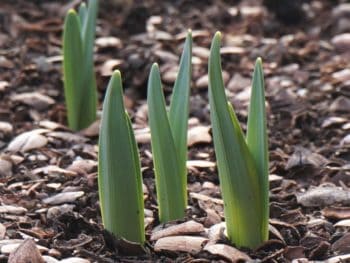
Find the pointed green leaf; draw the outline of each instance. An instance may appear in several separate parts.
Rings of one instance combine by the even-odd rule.
[[[247,146],[242,132],[232,107],[228,106],[223,84],[220,53],[220,33],[216,33],[212,43],[209,61],[209,98],[215,151],[217,160],[220,183],[224,202],[224,209],[228,235],[232,242],[239,246],[255,247],[262,242],[260,226],[261,218],[260,192],[259,188],[257,171],[254,162]]]
[[[95,75],[94,68],[93,51],[95,38],[96,24],[96,20],[98,8],[98,0],[89,0],[87,8],[86,18],[82,22],[82,37],[83,43],[84,61],[82,73],[84,74],[84,84],[83,82],[84,90],[84,104],[82,110],[84,113],[84,118],[85,120],[84,125],[85,127],[92,123],[96,119],[97,99],[97,92]]]
[[[83,93],[82,87],[83,80],[81,72],[81,68],[77,65],[83,65],[84,61],[82,45],[82,41],[80,33],[80,24],[78,16],[74,10],[70,10],[65,18],[63,40],[63,55],[64,85],[65,96],[67,108],[68,122],[69,125],[72,129],[77,130],[80,128],[80,121],[79,117],[81,106],[82,95]]]
[[[186,166],[187,156],[187,130],[188,126],[189,104],[190,88],[192,72],[191,66],[192,50],[192,34],[189,30],[185,43],[180,62],[179,72],[175,82],[169,112],[169,123],[170,123],[178,158],[180,171],[180,177],[181,177],[185,202],[185,206],[187,206],[187,170]]]
[[[150,74],[148,84],[148,92],[147,96],[149,121],[151,132],[151,140],[154,166],[158,199],[159,211],[159,219],[162,222],[183,218],[185,214],[185,205],[184,195],[180,189],[182,189],[182,180],[180,175],[181,171],[178,165],[178,158],[176,149],[166,110],[164,96],[162,90],[159,69],[157,64],[153,64]]]
[[[123,101],[121,77],[118,70],[112,76],[108,86],[104,103],[101,123],[99,143],[99,162],[98,177],[101,208],[102,217],[105,228],[113,233],[118,237],[122,237],[133,242],[144,243],[145,239],[144,234],[144,218],[143,197],[140,166],[134,135],[132,131],[130,120],[125,112]]]
[[[83,25],[87,16],[87,8],[85,3],[83,2],[82,2],[79,7],[79,12],[78,10],[79,16],[79,17],[81,25]]]
[[[267,240],[268,236],[269,201],[269,195],[268,188],[269,190],[268,173],[268,152],[267,131],[265,102],[264,85],[264,79],[263,75],[262,62],[260,58],[258,58],[254,69],[252,90],[249,109],[247,129],[247,136],[246,140],[250,151],[256,165],[259,177],[259,185],[261,185],[262,193],[261,199],[264,207],[263,210],[262,233],[264,240]]]

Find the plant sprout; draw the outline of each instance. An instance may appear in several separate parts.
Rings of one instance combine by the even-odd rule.
[[[187,204],[187,170],[186,166],[187,154],[187,135],[189,108],[189,100],[191,76],[191,62],[192,38],[191,33],[189,30],[180,63],[179,73],[175,82],[169,112],[166,109],[164,96],[162,90],[159,69],[157,64],[153,64],[149,77],[147,98],[149,114],[149,122],[151,133],[151,141],[158,199],[159,211],[159,218],[161,222],[166,222],[184,217]]]
[[[255,66],[249,112],[246,138],[245,138],[231,104],[227,102],[222,76],[220,53],[221,34],[217,32],[213,38],[209,60],[209,100],[214,142],[221,189],[224,202],[224,210],[226,221],[228,238],[237,246],[254,248],[268,239],[268,218],[269,214],[268,199],[268,152],[264,84],[261,58],[257,59]]]
[[[144,219],[144,211],[142,183],[140,164],[137,146],[134,135],[129,116],[125,110],[123,101],[121,75],[119,71],[115,71],[112,76],[107,89],[103,106],[103,110],[100,130],[98,162],[98,176],[100,203],[103,223],[106,229],[113,233],[117,237],[142,244],[145,242]]]
[[[93,50],[95,35],[96,20],[98,4],[97,0],[90,0],[87,7],[84,2],[80,5],[78,14],[72,9],[68,11],[65,20],[63,34],[63,67],[65,100],[67,109],[68,124],[71,129],[76,131],[88,127],[96,118],[96,109],[97,99],[96,82],[94,73],[93,58]]]

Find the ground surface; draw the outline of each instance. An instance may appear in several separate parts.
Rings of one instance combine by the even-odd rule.
[[[350,6],[343,1],[306,1],[302,10],[288,12],[282,7],[274,8],[278,16],[263,7],[258,0],[226,1],[154,1],[124,1],[122,11],[112,0],[100,6],[95,57],[100,106],[109,76],[114,68],[122,70],[126,97],[125,101],[132,117],[142,157],[147,224],[147,253],[143,255],[129,255],[138,252],[129,244],[115,241],[102,230],[99,209],[96,176],[98,123],[79,133],[73,133],[65,126],[65,113],[61,69],[61,34],[63,15],[71,5],[65,1],[24,1],[2,0],[0,4],[0,202],[0,262],[7,262],[9,252],[24,239],[33,238],[48,262],[70,258],[66,262],[133,262],[239,262],[249,258],[265,262],[289,262],[294,259],[305,258],[301,262],[316,260],[332,262],[345,262],[350,259],[350,189],[350,36],[342,34],[350,31]],[[217,29],[224,35],[222,57],[227,91],[244,129],[253,64],[257,56],[263,57],[267,92],[270,159],[270,240],[254,251],[241,248],[241,253],[229,246],[220,231],[224,217],[210,132],[207,96],[207,60],[211,38]],[[176,222],[172,235],[179,236],[170,239],[171,246],[164,250],[163,242],[151,240],[152,233],[159,230],[145,102],[146,84],[151,62],[160,63],[166,94],[170,94],[187,28],[192,28],[194,41],[193,78],[191,101],[191,138],[189,150],[189,206],[186,219]],[[32,257],[37,256],[29,243],[27,251]]]

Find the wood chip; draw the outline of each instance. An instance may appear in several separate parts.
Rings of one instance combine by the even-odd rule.
[[[23,207],[8,205],[1,205],[0,208],[0,213],[5,213],[17,215],[22,215],[26,213],[27,211],[27,209]]]
[[[39,174],[54,175],[58,174],[60,175],[73,176],[77,175],[77,172],[73,171],[74,170],[64,169],[59,167],[55,165],[48,165],[48,166],[37,168],[33,170],[32,171],[33,174]]]
[[[323,121],[323,122],[321,126],[322,128],[326,128],[331,126],[336,125],[342,124],[347,122],[347,119],[346,118],[338,117],[329,117],[327,118]]]
[[[12,124],[11,124],[7,122],[0,121],[0,132],[4,134],[5,135],[11,135],[13,131],[13,127]]]
[[[68,142],[75,143],[83,143],[87,141],[88,139],[82,136],[72,133],[68,132],[64,132],[54,131],[55,132],[51,132],[47,133],[47,136],[63,140]]]
[[[325,184],[318,187],[311,187],[307,192],[303,193],[297,195],[297,202],[302,205],[306,207],[320,207],[325,206],[332,205],[336,203],[341,203],[345,205],[350,205],[350,191],[341,188],[330,184]]]
[[[209,168],[216,167],[216,163],[211,161],[201,160],[188,160],[186,163],[187,168]]]
[[[332,244],[332,249],[335,253],[340,254],[346,254],[350,253],[350,233],[346,233],[340,238]]]
[[[341,51],[346,51],[350,49],[350,33],[343,33],[345,34],[341,34],[334,36],[331,40],[331,42],[336,48],[337,49]]]
[[[314,167],[321,167],[327,164],[328,160],[320,154],[311,152],[311,151],[302,147],[297,147],[295,151],[288,161],[285,169],[288,170],[295,167],[298,167],[306,165],[310,165]]]
[[[164,229],[159,230],[153,233],[152,234],[150,240],[153,241],[157,240],[164,237],[191,234],[198,234],[205,231],[203,225],[192,220],[187,222],[180,224],[171,226]]]
[[[338,219],[336,220],[343,219],[350,219],[350,207],[327,207],[322,210],[323,217],[324,216],[330,219]]]
[[[64,259],[58,262],[63,263],[88,263],[92,262],[90,261],[89,260],[77,257],[71,257]]]
[[[158,239],[154,246],[154,250],[158,252],[163,251],[161,250],[171,251],[182,252],[193,253],[197,253],[201,251],[203,246],[208,240],[208,239],[203,237],[187,236],[169,236],[171,237],[166,237]]]
[[[76,192],[68,192],[60,193],[50,197],[43,199],[43,203],[51,205],[56,205],[60,204],[73,202],[77,200],[78,198],[82,197],[85,193],[82,191],[78,191]]]
[[[100,37],[95,40],[95,43],[98,48],[120,48],[122,47],[122,43],[120,39],[116,37],[110,36],[106,37]]]
[[[330,106],[329,109],[332,112],[350,112],[350,99],[346,97],[342,96],[340,96],[336,98]]]
[[[44,110],[48,108],[49,106],[54,104],[56,102],[51,97],[44,95],[38,92],[32,92],[28,93],[23,93],[14,95],[10,98],[14,101],[19,102],[28,105],[38,110]]]
[[[250,261],[251,259],[248,255],[233,247],[228,245],[222,244],[209,244],[204,247],[204,250],[212,254],[220,256],[233,263],[245,261]]]
[[[106,61],[99,67],[99,71],[102,76],[107,77],[112,75],[115,69],[116,70],[123,62],[123,61],[119,59],[110,59]]]
[[[4,239],[6,234],[6,226],[4,224],[0,223],[0,240]]]
[[[31,150],[40,148],[44,146],[48,143],[48,139],[44,136],[41,134],[46,132],[49,130],[43,129],[36,129],[36,130],[25,132],[19,135],[13,139],[10,143],[7,148],[8,151],[13,152],[20,152],[18,151],[25,152]]]
[[[210,201],[217,204],[221,205],[225,204],[224,203],[222,199],[214,198],[211,197],[206,195],[192,192],[190,194],[191,199],[192,198],[197,199],[203,201]]]
[[[9,257],[8,263],[23,263],[27,262],[38,263],[43,263],[45,262],[41,255],[41,254],[38,248],[35,243],[32,239],[27,239],[20,244],[16,244],[13,249]],[[3,247],[2,247],[0,252],[5,253],[9,251],[3,251]]]
[[[342,220],[338,222],[335,224],[333,225],[336,227],[350,227],[350,219],[344,219],[346,220]]]
[[[344,262],[344,263],[348,261],[349,259],[350,261],[350,254],[345,254],[347,255],[336,256],[328,259],[323,262],[326,263],[339,263]]]
[[[210,127],[208,126],[195,126],[197,127],[193,127],[188,130],[188,135],[187,144],[189,147],[200,143],[210,143],[212,142],[212,138],[209,132],[210,131]]]

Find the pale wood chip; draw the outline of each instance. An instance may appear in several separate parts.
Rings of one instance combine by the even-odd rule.
[[[217,204],[221,205],[225,204],[224,203],[222,199],[214,198],[213,198],[209,196],[197,193],[191,192],[190,195],[190,197],[198,200],[205,201],[210,201]]]
[[[166,237],[158,239],[154,246],[154,250],[158,252],[163,250],[172,251],[178,251],[190,253],[197,253],[201,251],[203,246],[208,240],[208,239],[203,237],[187,236],[168,236],[170,237]]]
[[[204,247],[204,250],[212,254],[221,256],[230,262],[234,263],[244,261],[250,261],[251,259],[248,255],[241,251],[231,246],[223,244],[209,244]]]
[[[204,228],[203,225],[192,220],[181,224],[171,226],[167,228],[152,233],[150,240],[152,241],[157,240],[163,237],[169,236],[173,236],[187,234],[192,234],[204,232]]]
[[[8,262],[11,263],[32,262],[39,263],[43,263],[45,262],[41,255],[40,251],[35,243],[32,239],[28,239],[22,242],[23,243],[18,244],[6,245],[12,247],[6,247],[8,248],[3,247],[1,248],[1,252],[7,254],[5,253],[10,253]],[[39,246],[43,249],[44,247]],[[46,247],[46,251],[48,250]]]

